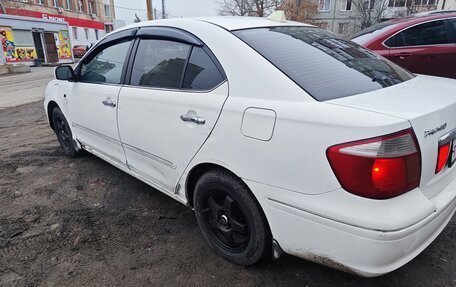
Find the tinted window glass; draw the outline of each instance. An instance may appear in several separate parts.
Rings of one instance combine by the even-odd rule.
[[[448,43],[447,35],[444,23],[442,20],[439,20],[415,26],[405,30],[399,33],[384,43],[391,47],[414,46],[428,45],[443,44]]]
[[[185,44],[170,41],[158,40],[141,40],[136,56],[133,68],[131,82],[132,85],[166,88],[180,88],[183,73],[190,46]]]
[[[213,88],[223,81],[223,78],[220,72],[214,63],[208,55],[203,49],[198,47],[194,47],[191,54],[186,71],[183,86],[183,88],[187,89],[204,90],[208,90]]]
[[[267,59],[317,100],[322,101],[339,98],[371,91],[394,85],[410,79],[413,75],[396,65],[351,41],[342,38],[330,32],[312,27],[274,27],[243,30],[233,32]]]
[[[126,56],[130,43],[130,41],[126,42],[123,42],[106,48],[100,52],[93,58],[87,63],[82,65],[81,70],[81,81],[92,82],[106,83],[119,84],[121,80],[122,71]]]

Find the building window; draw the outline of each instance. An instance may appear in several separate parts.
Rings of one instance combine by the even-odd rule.
[[[352,0],[342,0],[341,5],[342,5],[341,7],[341,11],[351,11],[352,9]]]
[[[406,3],[406,0],[389,0],[388,8],[389,7],[405,7]]]
[[[60,4],[60,0],[53,0],[53,7],[61,7]]]
[[[319,0],[319,11],[329,11],[330,9],[330,0]]]
[[[83,12],[85,11],[84,4],[83,0],[78,0],[78,12]]]
[[[94,3],[93,1],[90,1],[88,2],[89,14],[95,14],[95,15],[97,14]]]
[[[78,31],[77,27],[72,27],[73,37],[75,40],[78,40]]]
[[[95,36],[96,40],[99,40],[99,32],[96,28],[94,31],[95,31]]]
[[[315,24],[318,28],[323,29],[325,29],[325,31],[328,27],[328,23],[326,22],[319,22]]]
[[[415,0],[414,2],[416,6],[429,6],[436,5],[436,0]]]
[[[85,37],[87,41],[89,38],[89,29],[85,28],[84,30],[85,32]]]
[[[39,5],[44,5],[44,0],[38,0],[37,3]]]
[[[348,33],[348,31],[349,23],[339,23],[338,32],[341,35],[347,35]]]
[[[105,32],[108,33],[112,32],[113,30],[113,26],[109,24],[105,24]]]
[[[375,4],[375,0],[364,0],[363,5],[364,9],[367,10],[373,10]]]
[[[72,10],[73,6],[72,8],[72,0],[66,0],[66,9],[68,10]]]
[[[106,17],[110,18],[111,16],[111,12],[110,5],[104,4],[104,9],[105,17]]]

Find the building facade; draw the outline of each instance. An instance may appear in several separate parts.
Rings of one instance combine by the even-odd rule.
[[[438,3],[438,10],[456,10],[456,0],[439,0]]]
[[[54,50],[52,46],[54,45],[58,47],[57,52],[58,57],[68,56],[68,58],[72,58],[72,48],[76,45],[82,45],[87,46],[94,43],[106,34],[114,30],[115,15],[114,8],[114,0],[2,0],[0,3],[0,14],[3,18],[19,16],[9,25],[4,23],[0,25],[0,33],[6,34],[2,39],[7,39],[6,35],[20,43],[25,36],[30,42],[31,36],[34,41],[36,53],[36,57],[40,58],[39,54],[45,56],[41,58],[46,63],[51,63],[60,62],[60,58],[55,59],[55,53],[47,50]],[[54,31],[50,31],[46,35],[46,21],[66,23],[67,27],[66,30],[55,31],[55,27],[53,27]],[[34,19],[39,19],[44,21],[37,21],[44,27],[36,28],[40,26],[18,25],[22,16],[23,21],[29,23]],[[7,58],[4,46],[4,61],[8,62],[12,61],[11,57]],[[41,33],[40,39],[43,44],[41,48],[36,33]],[[50,32],[54,33],[54,41],[51,40]],[[11,44],[10,46],[10,56],[11,56]],[[42,49],[44,53],[39,52]]]
[[[319,13],[315,20],[316,25],[320,27],[342,35],[348,36],[357,32],[367,26],[366,22],[373,24],[394,18],[403,17],[411,14],[435,10],[437,9],[437,0],[318,0],[318,5]],[[440,0],[440,2],[446,2],[448,7],[453,7],[450,5],[456,1],[456,0]]]

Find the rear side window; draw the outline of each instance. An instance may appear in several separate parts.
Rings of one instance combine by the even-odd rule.
[[[260,28],[234,31],[236,35],[263,56],[317,100],[322,101],[335,99],[371,91],[394,85],[412,79],[413,75],[400,67],[351,41],[342,38],[330,32],[312,27],[273,27],[271,28]]]
[[[445,44],[449,42],[448,40],[446,28],[443,20],[440,20],[417,25],[407,29],[388,39],[385,43],[388,47],[420,46],[424,45],[428,45]]]
[[[142,40],[139,44],[132,72],[131,81],[131,85],[153,87],[179,89],[187,58],[190,51],[190,46],[186,44],[171,41],[159,40]]]
[[[207,90],[211,89],[215,87],[223,81],[223,77],[217,67],[209,56],[202,48],[198,47],[194,47],[191,54],[185,74],[183,85],[183,89],[202,90]]]

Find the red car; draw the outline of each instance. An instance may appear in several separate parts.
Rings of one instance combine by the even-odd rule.
[[[75,45],[73,48],[73,53],[74,57],[79,57],[79,58],[84,56],[87,50],[87,46],[83,45]]]
[[[405,18],[392,20],[380,23],[363,30],[351,37],[351,40],[387,58],[414,73],[456,78],[456,12],[448,13],[432,13],[410,16]]]

